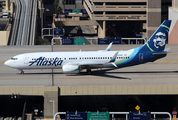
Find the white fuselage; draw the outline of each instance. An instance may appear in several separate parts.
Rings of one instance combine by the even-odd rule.
[[[97,68],[110,67],[118,68],[131,66],[141,64],[148,62],[152,62],[158,59],[162,58],[166,56],[168,50],[165,50],[165,44],[168,39],[168,34],[171,22],[170,20],[165,20],[145,44],[139,47],[126,51],[110,51],[113,42],[110,43],[108,47],[104,50],[100,51],[89,51],[67,52],[48,52],[28,53],[22,54],[15,56],[9,60],[7,60],[4,64],[11,67],[16,69],[21,70],[22,74],[24,69],[57,69],[62,68],[63,73],[75,72],[79,72],[83,69],[87,69],[87,73],[91,73],[91,69]]]
[[[59,69],[63,67],[61,66],[68,64],[72,65],[87,66],[87,65],[91,67],[89,68],[105,67],[109,67],[113,64],[109,63],[115,53],[118,52],[118,53],[115,63],[119,62],[125,59],[129,59],[128,56],[133,52],[133,48],[132,50],[126,51],[88,51],[70,52],[47,52],[29,53],[21,54],[13,57],[13,58],[5,62],[5,64],[16,69],[21,69],[19,70],[28,69]]]

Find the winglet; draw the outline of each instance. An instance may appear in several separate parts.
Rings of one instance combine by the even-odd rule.
[[[109,62],[115,62],[115,61],[117,57],[118,53],[117,51]]]
[[[113,43],[114,42],[111,42],[106,49],[106,51],[110,51],[111,47]]]

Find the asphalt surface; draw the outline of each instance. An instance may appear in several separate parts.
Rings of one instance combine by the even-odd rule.
[[[79,74],[62,74],[62,70],[58,69],[54,70],[54,86],[67,86],[90,85],[178,85],[178,45],[168,45],[171,49],[169,55],[164,58],[153,63],[148,63],[136,66],[118,69],[107,71],[109,69],[97,70],[93,70],[92,75],[87,75],[85,71],[83,71]],[[17,71],[12,68],[8,67],[3,64],[5,61],[18,54],[30,52],[40,52],[42,51],[47,52],[51,51],[51,46],[0,46],[0,86],[52,86],[52,77],[51,70],[24,70],[25,74],[23,75],[20,74],[20,71]],[[81,49],[82,51],[97,50],[104,50],[108,45],[86,45],[84,46],[54,46],[54,51],[78,51]],[[111,50],[125,50],[129,49],[134,48],[141,45],[113,45]]]

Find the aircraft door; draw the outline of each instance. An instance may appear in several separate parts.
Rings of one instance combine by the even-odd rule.
[[[26,54],[24,57],[24,64],[28,64],[29,62],[29,58]]]
[[[144,58],[143,53],[139,53],[139,61],[142,62],[143,62]]]

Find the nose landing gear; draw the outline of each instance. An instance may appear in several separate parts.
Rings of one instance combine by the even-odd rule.
[[[25,71],[21,71],[20,75],[21,73],[23,76],[24,72]]]

